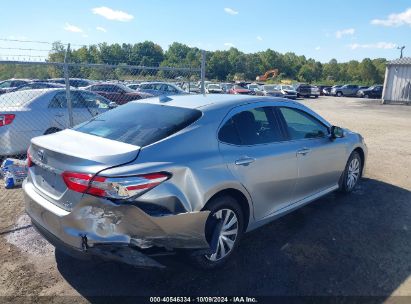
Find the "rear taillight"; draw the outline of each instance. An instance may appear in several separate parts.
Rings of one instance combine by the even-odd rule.
[[[15,118],[15,114],[0,114],[0,127],[3,126],[11,124]]]
[[[29,150],[27,150],[27,167],[32,167],[34,164],[32,160],[31,156],[29,152]]]
[[[68,188],[74,191],[82,193],[87,193],[92,195],[114,199],[126,199],[140,195],[150,190],[168,179],[171,175],[164,173],[155,173],[126,177],[113,177],[93,176],[92,174],[88,174],[71,172],[64,172],[62,175],[64,181]]]

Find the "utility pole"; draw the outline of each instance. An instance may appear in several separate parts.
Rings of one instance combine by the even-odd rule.
[[[68,44],[65,54],[64,59],[64,64],[63,66],[64,70],[64,74],[66,89],[66,94],[67,104],[69,123],[69,128],[71,128],[74,126],[73,119],[72,103],[71,96],[69,78],[69,69],[68,64],[69,58],[68,58],[70,50],[70,44]]]
[[[405,48],[405,46],[400,46],[402,47],[398,47],[396,48],[400,50],[400,58],[403,58],[403,51]]]
[[[201,82],[200,88],[201,94],[205,94],[205,77],[206,59],[206,52],[207,51],[203,50],[201,52]]]

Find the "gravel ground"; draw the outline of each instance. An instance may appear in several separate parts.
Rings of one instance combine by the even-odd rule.
[[[307,296],[324,295],[366,295],[386,297],[392,295],[411,295],[411,107],[394,105],[380,105],[377,101],[346,98],[323,97],[301,101],[335,124],[359,132],[365,137],[369,150],[369,155],[365,177],[357,189],[350,196],[331,194],[245,236],[237,254],[225,268],[211,272],[201,271],[191,267],[183,258],[168,258],[164,260],[170,266],[166,270],[136,269],[120,264],[100,261],[79,261],[58,252],[35,232],[24,212],[21,189],[9,190],[0,189],[0,296],[31,296],[35,300],[41,300],[40,296],[53,296],[56,302],[60,296],[78,296],[77,300],[86,302],[95,300],[94,296],[109,295],[248,295],[252,296],[271,295],[303,295]]]

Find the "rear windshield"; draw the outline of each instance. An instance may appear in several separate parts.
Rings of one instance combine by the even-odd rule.
[[[32,100],[45,92],[44,90],[26,90],[24,91],[18,91],[4,94],[0,95],[0,108],[3,107],[21,107],[27,104]]]
[[[163,139],[187,127],[201,117],[202,112],[198,110],[162,105],[131,102],[115,109],[104,113],[91,120],[76,127],[74,129],[81,132],[142,147]]]

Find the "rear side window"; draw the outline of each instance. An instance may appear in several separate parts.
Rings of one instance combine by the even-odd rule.
[[[263,144],[282,141],[283,137],[280,129],[274,116],[272,107],[262,107],[258,108],[247,110],[234,115],[233,117],[226,122],[219,132],[219,140],[230,144],[241,145],[248,145]]]
[[[104,113],[91,120],[80,125],[73,129],[85,133],[142,147],[153,143],[172,135],[185,128],[197,120],[202,116],[202,112],[198,110],[163,105],[139,103],[132,102],[115,109]]]

